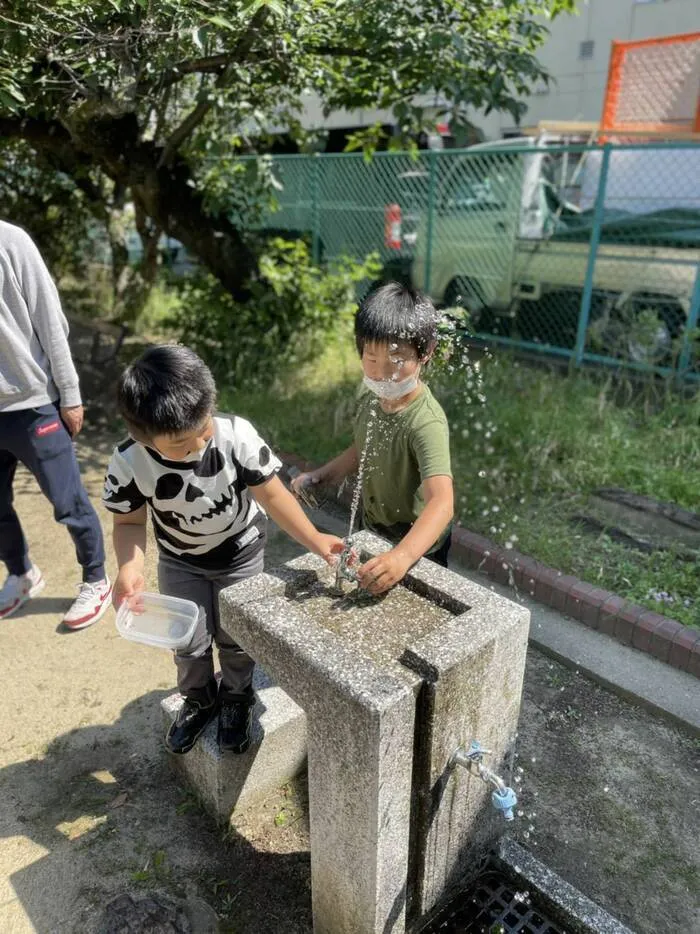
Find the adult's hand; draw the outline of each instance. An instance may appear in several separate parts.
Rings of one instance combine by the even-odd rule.
[[[60,409],[61,418],[72,438],[76,437],[82,428],[84,417],[84,408],[81,404],[80,406],[62,407]]]

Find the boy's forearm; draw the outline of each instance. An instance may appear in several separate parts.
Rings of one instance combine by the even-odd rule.
[[[142,569],[145,564],[145,557],[147,542],[147,533],[145,524],[115,524],[113,530],[113,544],[118,566],[120,568],[127,564],[132,564]]]
[[[453,506],[451,502],[435,499],[428,502],[421,514],[408,532],[396,547],[406,555],[411,565],[418,561],[435,543],[453,517]]]
[[[293,495],[284,486],[279,479],[276,477],[262,486],[252,488],[252,492],[255,498],[263,507],[277,525],[306,549],[313,551],[319,532],[310,521]]]
[[[357,471],[359,464],[359,460],[356,446],[353,444],[338,456],[314,472],[320,480],[334,485],[338,487],[347,476]]]

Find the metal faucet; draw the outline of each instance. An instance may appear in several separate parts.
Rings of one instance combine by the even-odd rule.
[[[352,541],[351,537],[347,537],[343,539],[344,548],[339,557],[338,565],[336,565],[335,586],[336,590],[342,590],[342,585],[344,580],[354,582],[358,582],[358,576],[356,570],[350,566],[350,561],[353,556]]]
[[[493,784],[496,788],[492,793],[491,800],[495,809],[502,812],[505,820],[511,822],[514,818],[513,808],[517,805],[517,797],[513,789],[507,786],[503,779],[483,764],[483,756],[491,754],[491,750],[483,748],[478,741],[472,741],[467,750],[460,746],[453,754],[449,763],[449,767],[460,766],[475,774],[485,782]]]

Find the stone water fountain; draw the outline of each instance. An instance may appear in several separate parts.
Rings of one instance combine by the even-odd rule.
[[[307,752],[314,934],[417,934],[436,916],[442,927],[441,908],[479,876],[488,860],[502,878],[535,894],[561,927],[550,926],[533,911],[499,930],[577,934],[627,934],[631,932],[504,835],[512,801],[507,783],[519,715],[530,611],[488,589],[424,559],[417,563],[402,583],[378,599],[345,582],[339,591],[333,570],[316,556],[306,555],[222,591],[221,624],[258,661],[256,735],[251,749],[243,756],[220,755],[211,726],[193,752],[172,762],[214,815],[225,823],[237,807],[250,807],[305,768]],[[365,531],[353,537],[364,561],[391,546]],[[172,722],[182,699],[176,694],[162,703],[165,722]]]
[[[313,916],[315,934],[368,934],[405,931],[407,924],[426,917],[473,873],[502,831],[503,817],[491,806],[492,787],[473,770],[458,766],[474,739],[490,750],[489,764],[494,773],[508,766],[518,721],[530,613],[522,607],[423,559],[401,584],[379,599],[351,586],[346,592],[336,590],[333,571],[319,558],[308,555],[228,589],[221,596],[221,623],[307,714]],[[364,560],[390,547],[367,532],[354,538]]]

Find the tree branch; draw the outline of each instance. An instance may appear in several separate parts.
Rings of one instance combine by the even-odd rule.
[[[163,89],[182,80],[186,76],[192,74],[218,74],[229,64],[231,53],[223,53],[217,55],[183,60],[170,67],[153,80],[140,82],[139,93],[144,94],[148,88],[153,86]],[[367,52],[350,47],[317,46],[303,49],[308,54],[316,54],[324,56],[361,58],[373,60],[375,56]]]
[[[60,121],[17,116],[13,117],[0,117],[0,137],[5,137],[24,140],[45,150],[53,152],[61,157],[72,156],[76,163],[89,165],[90,161],[79,153],[72,140],[70,135]]]
[[[231,52],[218,55],[180,61],[162,73],[153,83],[160,88],[165,88],[179,81],[186,75],[196,73],[219,73],[229,62]]]
[[[341,57],[358,58],[376,61],[377,54],[351,47],[333,46],[317,46],[303,49],[306,54],[335,57]]]
[[[183,142],[204,119],[213,106],[214,102],[214,96],[210,95],[205,99],[201,100],[182,122],[173,132],[165,144],[158,167],[170,164],[174,154]],[[234,65],[240,63],[248,54],[269,12],[267,7],[261,7],[253,16],[247,29],[227,58],[227,62],[217,79],[215,83],[215,88],[223,87]]]

